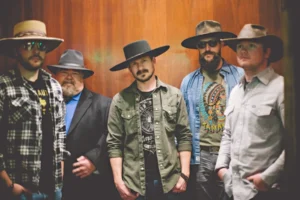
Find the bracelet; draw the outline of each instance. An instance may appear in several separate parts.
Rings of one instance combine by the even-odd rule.
[[[180,176],[184,179],[186,183],[188,183],[188,179],[190,178],[183,173],[181,173]]]

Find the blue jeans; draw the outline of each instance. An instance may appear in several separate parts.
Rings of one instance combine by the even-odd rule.
[[[21,194],[20,196],[15,199],[16,200],[61,200],[62,198],[62,194],[61,189],[56,189],[56,191],[54,193],[54,197],[48,197],[50,196],[44,193],[33,193],[30,195],[25,194]]]
[[[215,166],[218,155],[218,152],[209,152],[201,149],[200,156],[200,165],[191,165],[190,176],[189,180],[186,194],[184,194],[184,199],[203,200],[221,200],[226,199],[226,195],[223,182],[219,179],[215,170]]]
[[[154,180],[150,181],[147,181],[146,186],[146,196],[140,196],[135,200],[180,200],[180,194],[173,193],[172,191],[166,194],[163,193],[162,185],[160,180]]]

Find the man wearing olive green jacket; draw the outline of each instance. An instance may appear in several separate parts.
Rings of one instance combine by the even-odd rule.
[[[122,198],[126,200],[136,199],[140,200],[151,199],[159,200],[164,199],[175,200],[180,199],[180,194],[186,190],[187,181],[189,176],[189,167],[191,152],[191,135],[186,108],[183,98],[179,89],[166,84],[160,81],[154,74],[155,57],[163,53],[169,49],[169,46],[163,46],[152,50],[146,40],[141,40],[129,44],[123,48],[127,60],[119,64],[109,70],[115,71],[128,68],[136,80],[130,86],[114,96],[110,109],[108,124],[108,135],[107,139],[108,151],[113,172],[115,184]],[[175,137],[177,141],[175,144]]]

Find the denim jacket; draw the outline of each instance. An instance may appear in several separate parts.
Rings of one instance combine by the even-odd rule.
[[[202,92],[201,94],[203,79],[203,75],[199,69],[198,69],[185,76],[181,84],[181,91],[184,97],[187,109],[191,131],[193,135],[192,143],[192,147],[191,164],[200,164],[200,125],[201,127],[200,119],[199,106],[200,98],[202,98]],[[227,86],[226,91],[226,95],[227,101],[231,91],[235,85],[239,83],[240,78],[245,74],[243,69],[227,63],[224,59],[223,61],[223,65],[219,73],[224,77],[224,80]]]

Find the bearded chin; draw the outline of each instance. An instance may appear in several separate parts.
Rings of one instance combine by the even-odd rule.
[[[220,56],[216,54],[217,55],[214,55],[213,59],[210,61],[205,60],[204,56],[200,56],[199,59],[199,63],[202,69],[208,72],[216,72],[218,69],[219,65],[221,61],[221,57]]]
[[[43,62],[41,62],[40,66],[36,67],[34,67],[29,63],[25,61],[21,58],[20,59],[20,55],[18,58],[19,62],[24,68],[25,69],[29,71],[33,71],[32,72],[39,70],[43,65]]]

